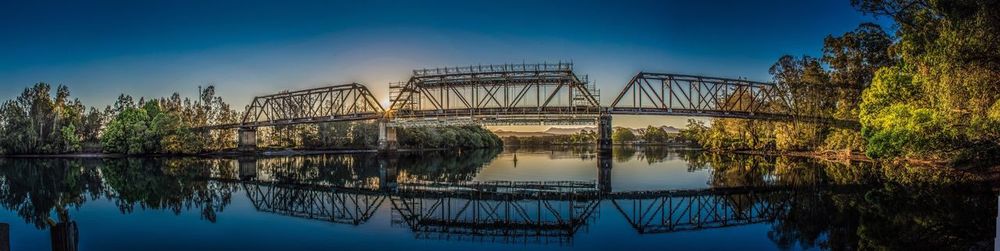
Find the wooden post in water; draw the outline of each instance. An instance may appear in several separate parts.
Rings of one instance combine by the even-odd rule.
[[[7,223],[0,223],[0,251],[10,251],[10,239],[9,224]]]

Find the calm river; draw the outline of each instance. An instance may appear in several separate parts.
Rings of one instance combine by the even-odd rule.
[[[451,151],[403,153],[393,156],[354,154],[226,158],[58,159],[16,158],[0,159],[0,222],[9,225],[6,234],[12,250],[655,250],[890,249],[894,250],[993,249],[997,233],[997,196],[990,187],[970,185],[966,174],[905,167],[882,168],[862,163],[833,163],[799,158],[717,154],[674,148],[617,148],[610,158],[598,156],[592,149],[565,148],[509,149],[499,150]]]

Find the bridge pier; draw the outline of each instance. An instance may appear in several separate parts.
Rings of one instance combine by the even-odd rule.
[[[612,147],[612,142],[611,137],[612,133],[612,118],[610,114],[601,114],[597,122],[598,126],[598,148],[599,152],[606,152],[610,155]]]
[[[237,150],[241,152],[253,152],[257,150],[257,136],[255,127],[240,127],[238,130],[238,145]]]
[[[396,132],[396,128],[388,125],[387,121],[379,121],[378,124],[379,133],[378,144],[378,151],[382,152],[389,151],[396,151],[398,147],[397,137]]]
[[[612,132],[612,118],[610,114],[601,114],[598,120],[598,172],[598,190],[603,193],[609,193],[612,191],[611,186],[612,156],[612,142],[611,138]]]

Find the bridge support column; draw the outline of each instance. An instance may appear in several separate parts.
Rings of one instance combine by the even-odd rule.
[[[603,193],[609,193],[612,191],[611,186],[612,158],[612,142],[611,138],[612,132],[612,118],[610,114],[601,114],[598,120],[598,169],[598,190]]]
[[[611,115],[607,114],[601,114],[598,120],[598,133],[598,148],[599,152],[606,152],[610,154],[612,147],[612,142],[611,137],[612,133],[612,119]]]
[[[240,127],[238,130],[238,145],[237,150],[241,152],[252,152],[257,150],[257,136],[255,127]]]
[[[396,128],[390,127],[386,121],[379,121],[378,124],[379,129],[378,148],[379,152],[388,151],[393,151],[397,150],[398,145],[397,141],[396,132]]]

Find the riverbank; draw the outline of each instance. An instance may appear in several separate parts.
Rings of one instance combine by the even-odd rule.
[[[254,156],[287,156],[302,155],[325,154],[347,154],[370,153],[377,153],[378,149],[351,149],[317,150],[291,149],[281,150],[275,149],[273,150],[267,150],[252,152],[228,151],[194,154],[135,154],[105,153],[78,153],[56,154],[30,154],[0,155],[0,158],[119,158],[136,157],[140,158],[147,157],[227,157]],[[448,150],[444,148],[422,148],[418,149],[398,149],[395,151],[404,153],[409,152],[438,151]]]
[[[746,154],[772,156],[781,156],[804,157],[814,158],[831,161],[849,161],[872,162],[876,162],[875,160],[868,157],[862,153],[857,152],[835,151],[770,151],[748,150],[714,150],[708,149],[707,152]]]

